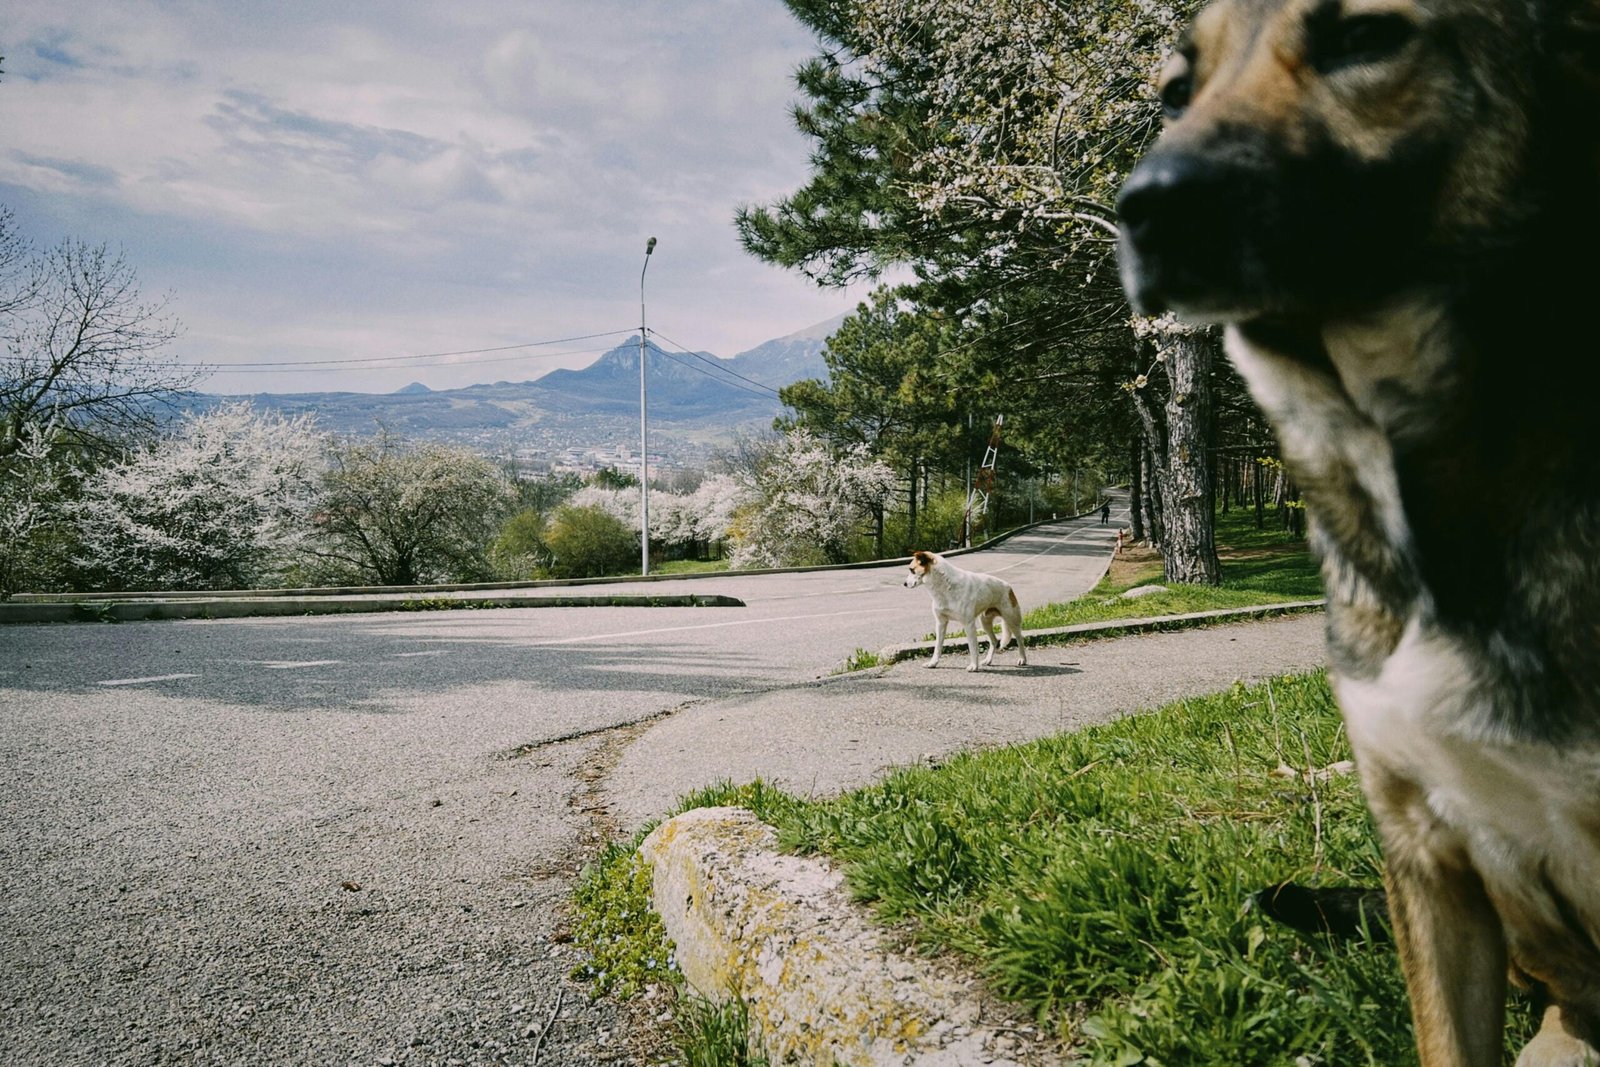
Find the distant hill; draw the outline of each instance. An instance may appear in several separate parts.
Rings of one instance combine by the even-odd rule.
[[[778,387],[809,378],[827,379],[828,373],[822,354],[827,340],[837,329],[846,316],[841,315],[797,332],[765,342],[728,360],[729,369],[754,380]]]
[[[247,398],[257,407],[290,415],[311,414],[324,429],[343,434],[368,434],[382,427],[405,436],[469,442],[486,448],[521,447],[531,442],[547,448],[583,447],[629,440],[638,427],[638,344],[636,338],[612,349],[581,370],[556,370],[532,381],[490,383],[437,391],[415,382],[388,394],[337,392],[253,395]],[[761,344],[728,360],[705,353],[687,354],[661,342],[651,353],[648,368],[650,421],[664,443],[726,441],[739,431],[767,426],[783,405],[762,385],[776,389],[802,379],[827,376],[820,352],[843,316]],[[240,398],[193,394],[183,406],[193,410]]]

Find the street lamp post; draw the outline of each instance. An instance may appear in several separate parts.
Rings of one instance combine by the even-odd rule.
[[[647,399],[646,372],[647,334],[645,320],[644,281],[651,255],[658,240],[653,236],[648,239],[646,247],[644,265],[641,271],[640,291],[641,295],[640,360],[640,442],[641,524],[641,576],[649,576],[649,533]]]

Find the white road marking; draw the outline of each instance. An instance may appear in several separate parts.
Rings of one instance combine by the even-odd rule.
[[[898,613],[900,609],[860,610],[753,619],[744,619],[739,621],[658,628],[591,635],[531,642],[532,646],[550,646],[619,638],[737,626],[750,626],[765,623],[859,615],[888,614]]]
[[[425,657],[440,656],[450,654],[448,650],[430,650],[428,651],[419,651],[396,653],[391,654],[391,658]]]
[[[258,664],[266,669],[282,670],[289,669],[296,669],[339,664],[344,661],[335,659],[304,661],[258,661]]]
[[[184,679],[198,677],[198,674],[190,673],[177,673],[166,675],[107,680],[96,683],[102,686],[124,686]]]

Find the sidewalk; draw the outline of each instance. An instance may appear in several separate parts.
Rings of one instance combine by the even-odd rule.
[[[966,654],[961,644],[933,671],[921,659],[765,693],[695,704],[653,725],[626,749],[605,787],[607,804],[628,830],[666,813],[678,798],[691,790],[726,779],[742,783],[759,777],[800,795],[835,793],[868,784],[892,767],[942,758],[958,751],[1025,741],[1078,728],[1172,701],[1287,672],[1316,669],[1325,665],[1324,618],[1318,614],[1030,649],[1030,667],[1017,667],[1015,648],[998,654],[995,666],[974,674],[965,672]]]

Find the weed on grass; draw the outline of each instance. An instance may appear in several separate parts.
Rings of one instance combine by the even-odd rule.
[[[882,660],[877,653],[858,647],[846,659],[842,665],[832,673],[839,674],[848,673],[877,667],[882,665]]]
[[[768,1067],[768,1059],[758,1051],[752,1051],[748,1004],[735,996],[720,1004],[693,995],[681,999],[674,1015],[675,1042],[683,1067]]]
[[[653,985],[667,989],[679,981],[664,926],[650,906],[651,871],[636,852],[643,833],[629,845],[611,844],[582,873],[574,898],[575,911],[574,940],[585,952],[586,960],[574,971],[573,978],[588,985],[593,996],[614,995],[627,1000]]]

